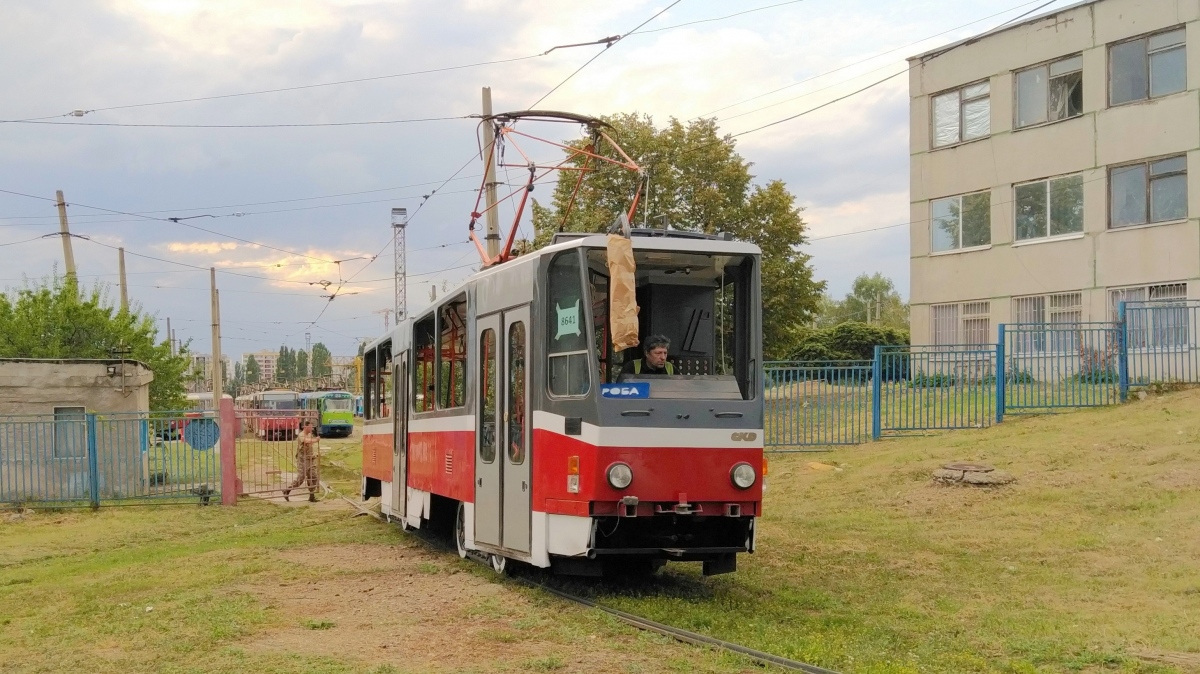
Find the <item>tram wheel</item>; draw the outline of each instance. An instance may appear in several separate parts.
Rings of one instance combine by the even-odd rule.
[[[462,559],[466,559],[468,552],[465,546],[465,506],[461,501],[458,505],[457,514],[455,525],[455,540],[458,554]]]
[[[499,555],[492,554],[488,556],[492,568],[497,574],[504,575],[507,569],[507,558]]]

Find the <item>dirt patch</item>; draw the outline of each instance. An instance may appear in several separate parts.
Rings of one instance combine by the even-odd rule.
[[[652,639],[573,606],[522,592],[469,571],[455,557],[431,551],[417,544],[388,546],[366,545],[326,546],[278,553],[278,561],[301,573],[302,578],[244,586],[239,589],[294,618],[293,624],[264,633],[243,644],[247,650],[316,656],[356,656],[367,666],[391,665],[404,672],[477,671],[567,671],[614,672],[663,671],[685,664],[687,671],[706,671],[707,652],[659,639]]]

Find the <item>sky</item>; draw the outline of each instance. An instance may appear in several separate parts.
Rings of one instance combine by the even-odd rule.
[[[491,86],[494,111],[526,109],[560,84],[538,107],[597,115],[637,111],[657,121],[715,116],[723,133],[739,134],[736,144],[759,183],[782,179],[804,209],[814,272],[840,298],[858,274],[882,272],[908,294],[908,80],[900,75],[842,101],[832,101],[906,69],[906,57],[982,32],[1046,3],[1017,0],[750,0],[734,3],[706,0],[468,0],[372,2],[337,0],[20,0],[6,4],[0,33],[0,285],[10,291],[64,270],[54,191],[65,193],[78,272],[84,283],[108,284],[116,297],[118,247],[125,247],[129,296],[195,352],[211,352],[209,267],[216,267],[221,298],[222,346],[226,355],[324,342],[335,355],[354,355],[359,341],[380,335],[394,295],[390,211],[407,207],[409,312],[428,304],[432,285],[441,291],[466,279],[479,259],[466,237],[482,165],[477,155],[476,120],[459,118],[480,112],[481,87]],[[612,45],[548,49],[625,34],[660,12],[649,24]],[[573,126],[525,129],[562,140],[578,137]],[[516,212],[508,202],[500,207],[504,223]],[[549,186],[533,195],[549,202]]]

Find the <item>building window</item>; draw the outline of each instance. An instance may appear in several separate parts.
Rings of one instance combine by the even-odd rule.
[[[931,305],[931,329],[934,345],[984,345],[989,343],[990,333],[990,301],[979,301],[959,304]]]
[[[990,134],[990,83],[985,81],[934,96],[932,100],[934,147],[941,147],[969,140],[986,137]]]
[[[1013,318],[1017,325],[1013,333],[1016,338],[1015,348],[1020,352],[1076,352],[1078,343],[1074,330],[1064,330],[1065,326],[1082,322],[1082,292],[1074,292],[1041,296],[1013,298]]]
[[[1110,193],[1110,227],[1114,228],[1183,219],[1187,217],[1187,156],[1179,156],[1112,168],[1109,173]]]
[[[1082,114],[1083,94],[1082,59],[1079,54],[1050,63],[1027,69],[1018,73],[1016,77],[1017,86],[1016,127],[1024,127],[1071,118]]]
[[[1185,30],[1181,28],[1175,30],[1142,37],[1114,45],[1109,49],[1109,87],[1110,105],[1116,105],[1159,97],[1183,91],[1186,87],[1186,59]]]
[[[1127,334],[1128,348],[1158,348],[1187,346],[1191,344],[1189,310],[1186,305],[1187,283],[1165,284],[1124,288],[1109,290],[1110,314],[1115,322],[1118,318],[1120,303],[1154,303],[1150,305],[1136,305],[1132,308],[1127,307],[1126,319],[1128,323]]]
[[[932,227],[932,252],[941,252],[990,245],[990,191],[975,193],[931,201]]]
[[[1083,232],[1083,180],[1081,174],[1019,185],[1015,187],[1016,207],[1016,237],[1018,241]]]

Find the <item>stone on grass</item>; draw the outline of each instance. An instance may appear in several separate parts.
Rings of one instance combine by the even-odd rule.
[[[1015,477],[1008,473],[996,470],[992,467],[984,464],[961,462],[947,464],[933,472],[933,478],[940,483],[973,486],[999,486],[1008,484],[1015,481]]]

